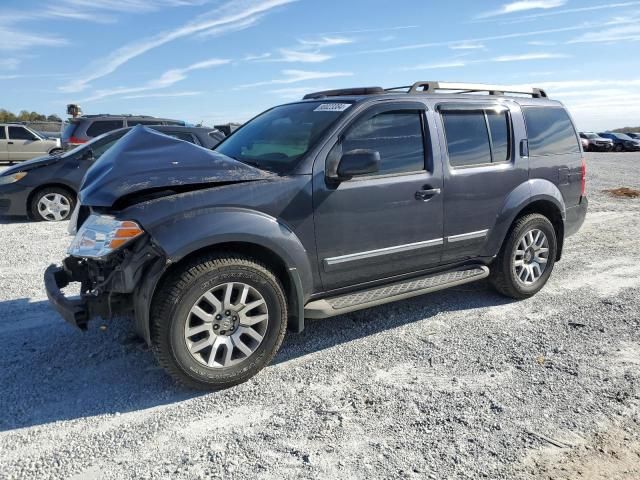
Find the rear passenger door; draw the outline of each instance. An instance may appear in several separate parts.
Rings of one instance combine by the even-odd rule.
[[[319,264],[324,289],[329,290],[428,268],[439,264],[442,247],[442,198],[440,191],[442,182],[440,162],[434,162],[424,104],[416,102],[401,102],[371,107],[360,114],[326,146],[315,161],[313,187],[314,217]],[[327,179],[326,172],[335,167],[342,154],[359,149],[375,150],[381,154],[380,170],[376,174],[362,175],[338,182]]]
[[[464,104],[444,103],[437,106],[437,116],[439,121],[444,162],[444,243],[443,262],[453,262],[485,255],[484,248],[507,196],[514,188],[528,179],[528,162],[526,157],[521,158],[516,148],[515,131],[522,135],[523,127],[517,106],[496,103],[480,104]]]

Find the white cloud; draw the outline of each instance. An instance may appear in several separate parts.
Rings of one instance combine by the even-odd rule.
[[[7,51],[14,52],[20,50],[26,50],[38,47],[51,47],[62,46],[68,44],[67,40],[58,36],[48,35],[40,33],[33,33],[0,26],[0,51]]]
[[[263,14],[277,7],[291,3],[297,0],[234,0],[208,15],[204,16],[175,29],[163,32],[157,35],[128,44],[112,52],[107,57],[98,59],[75,81],[61,88],[64,92],[77,92],[86,89],[91,82],[110,74],[131,60],[151,50],[179,39],[213,29],[217,29],[218,35],[237,28],[238,23],[247,25],[247,20],[255,16]]]
[[[627,1],[629,2],[624,2],[601,4],[592,6],[563,9],[540,13],[526,15],[519,17],[510,19],[504,22],[508,24],[519,23],[540,18],[552,16],[586,12],[601,10],[611,10],[640,5],[640,1]]]
[[[343,45],[353,43],[354,39],[343,37],[337,37],[323,36],[318,39],[312,40],[299,40],[299,43],[305,46],[316,48],[322,48]]]
[[[4,59],[0,59],[0,70],[15,70],[18,66],[20,64],[20,60],[16,58],[2,58]]]
[[[352,76],[354,73],[346,72],[320,72],[296,70],[284,70],[280,73],[284,74],[284,78],[276,79],[237,86],[235,89],[242,89],[268,85],[283,84],[289,84],[312,80],[333,78],[340,77]]]
[[[204,92],[196,91],[185,91],[181,92],[169,92],[153,93],[143,94],[127,95],[120,98],[127,99],[157,98],[180,97],[185,97],[202,95]]]
[[[567,3],[567,0],[520,0],[502,5],[500,9],[483,13],[478,16],[478,18],[485,18],[536,9],[548,9],[560,7]]]
[[[495,62],[503,62],[524,61],[533,60],[552,59],[569,58],[570,56],[565,54],[543,53],[526,53],[528,54],[514,55],[505,55],[496,57],[491,59],[490,61]]]
[[[327,90],[329,88],[323,87],[319,87],[316,86],[312,87],[293,87],[283,88],[271,90],[267,93],[273,94],[285,99],[300,99],[305,95],[312,92]]]
[[[635,23],[633,24],[616,26],[598,31],[589,31],[569,41],[568,43],[603,43],[627,41],[636,41],[640,40],[640,23]],[[639,22],[640,22],[640,19],[635,19]]]
[[[157,79],[150,81],[143,85],[138,87],[120,87],[108,89],[99,89],[92,95],[80,101],[90,102],[113,96],[117,96],[167,88],[187,78],[187,73],[192,71],[212,68],[231,63],[230,60],[220,59],[209,59],[209,60],[198,62],[183,68],[179,68],[167,70]]]
[[[334,58],[330,55],[317,52],[309,52],[297,50],[279,49],[280,57],[271,58],[265,61],[278,62],[290,62],[313,63],[319,63]]]
[[[243,60],[246,61],[250,61],[263,60],[268,58],[272,56],[272,54],[270,53],[265,53],[263,54],[250,54],[244,57]]]
[[[459,42],[461,43],[457,43],[449,45],[449,48],[453,50],[479,50],[487,48],[481,43],[475,42]]]
[[[455,61],[453,62],[445,62],[439,63],[421,64],[414,66],[402,68],[403,71],[424,70],[433,69],[437,69],[458,68],[467,66],[469,64],[461,61]],[[477,63],[475,62],[468,62],[471,63]]]

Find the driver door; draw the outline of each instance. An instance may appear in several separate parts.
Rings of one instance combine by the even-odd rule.
[[[435,160],[429,137],[429,127],[424,104],[416,102],[396,102],[369,108],[355,118],[317,158],[314,176],[314,217],[319,267],[324,289],[329,290],[421,270],[439,264],[443,246],[442,172],[440,162]],[[380,154],[379,172],[337,181],[330,179],[327,174],[336,168],[343,153],[360,149],[373,150]]]

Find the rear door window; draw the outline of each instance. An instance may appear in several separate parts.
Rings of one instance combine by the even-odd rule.
[[[532,157],[537,156],[552,155],[572,153],[580,153],[580,148],[575,130],[568,115],[564,109],[557,107],[548,108],[538,107],[524,107],[523,110],[527,131],[529,147],[529,153]]]
[[[5,128],[4,126],[0,126],[0,140],[4,140],[6,139],[6,135]]]
[[[491,163],[491,151],[488,130],[483,111],[443,111],[442,115],[450,164],[454,167],[465,167]]]
[[[505,111],[499,112],[488,110],[487,109],[486,114],[490,134],[492,151],[492,162],[507,162],[510,158],[510,126],[508,113]]]
[[[95,137],[107,132],[115,130],[123,127],[123,120],[100,120],[98,121],[94,121],[91,125],[87,130],[87,135],[90,137]]]

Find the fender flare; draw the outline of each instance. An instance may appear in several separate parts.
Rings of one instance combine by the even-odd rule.
[[[548,202],[554,205],[560,212],[563,224],[566,218],[566,209],[563,197],[558,187],[547,179],[531,179],[519,185],[507,196],[495,223],[495,227],[491,230],[485,248],[484,255],[493,257],[497,255],[508,232],[514,221],[524,209],[535,202],[542,201]]]
[[[175,217],[147,228],[154,242],[166,255],[163,261],[152,262],[145,273],[143,282],[139,285],[134,294],[134,307],[136,322],[136,331],[150,344],[150,323],[149,313],[153,296],[160,280],[170,268],[192,253],[205,249],[214,248],[218,245],[233,243],[252,245],[271,251],[284,264],[288,277],[288,298],[291,308],[289,314],[289,329],[300,333],[304,328],[304,306],[312,289],[313,281],[312,268],[305,247],[291,229],[274,218],[261,212],[242,208],[212,208],[194,215],[192,212],[177,219]],[[187,236],[184,232],[191,232]]]

